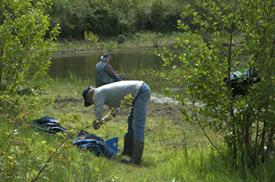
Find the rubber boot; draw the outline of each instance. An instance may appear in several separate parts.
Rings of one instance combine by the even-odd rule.
[[[123,148],[122,155],[126,155],[130,157],[131,157],[132,154],[133,140],[131,137],[124,136],[124,144]]]
[[[124,159],[120,161],[124,163],[136,164],[140,164],[142,158],[144,147],[144,143],[142,142],[134,141],[132,151],[132,155],[130,159],[131,160],[126,160]]]
[[[144,147],[144,143],[142,142],[134,141],[132,150],[132,154],[131,158],[130,163],[136,164],[140,164],[142,158]]]

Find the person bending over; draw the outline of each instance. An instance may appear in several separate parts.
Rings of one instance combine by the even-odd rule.
[[[140,164],[143,153],[144,147],[144,136],[146,117],[147,105],[150,98],[150,88],[145,82],[141,81],[136,81],[132,80],[130,81],[120,81],[104,85],[97,88],[90,86],[83,90],[82,95],[84,99],[84,106],[86,107],[94,105],[94,112],[96,120],[93,123],[94,129],[99,129],[106,121],[110,120],[115,117],[117,113],[115,108],[119,108],[121,102],[124,98],[130,94],[132,96],[133,100],[131,104],[131,110],[128,116],[128,127],[127,132],[124,137],[124,144],[122,153],[123,157],[122,162],[136,164]],[[103,117],[103,107],[105,104],[111,108],[110,112]],[[131,157],[130,159],[126,159],[125,156]]]

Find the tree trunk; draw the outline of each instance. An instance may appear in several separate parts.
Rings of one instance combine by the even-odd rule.
[[[230,105],[229,109],[231,121],[233,138],[233,158],[236,164],[237,162],[237,150],[236,141],[237,143],[236,136],[236,128],[234,120],[234,110],[233,106],[234,98],[232,94],[231,86],[229,86],[229,95]],[[234,22],[234,20],[232,20],[230,28],[230,35],[228,47],[227,64],[227,72],[228,78],[230,78],[232,63],[232,48],[234,28],[235,27]],[[235,0],[235,2],[233,11],[234,15],[236,13],[237,3],[238,5],[238,0]]]

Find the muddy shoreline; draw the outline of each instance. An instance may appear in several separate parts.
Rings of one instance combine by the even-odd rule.
[[[152,95],[150,101],[148,105],[148,109],[147,116],[150,117],[171,117],[177,120],[179,120],[180,109],[181,107],[179,103],[175,100],[169,97],[161,96],[153,94]],[[69,112],[69,109],[75,108],[75,110],[86,114],[86,113],[90,113],[90,110],[84,109],[83,104],[83,100],[82,98],[78,98],[66,96],[65,97],[59,96],[55,99],[54,109],[62,110],[64,113]],[[127,116],[129,111],[125,110],[127,111],[121,111],[120,115]]]

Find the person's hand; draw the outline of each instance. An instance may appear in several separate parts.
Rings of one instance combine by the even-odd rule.
[[[107,113],[102,119],[103,122],[106,122],[111,120],[115,117],[112,115],[112,109],[109,113],[108,111],[108,115]]]
[[[102,120],[101,122],[97,120],[96,119],[93,123],[93,128],[96,130],[98,130],[103,124]]]

